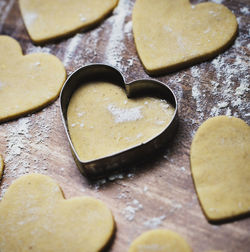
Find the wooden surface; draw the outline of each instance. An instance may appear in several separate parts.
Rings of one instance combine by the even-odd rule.
[[[221,1],[236,14],[239,25],[239,34],[234,44],[228,50],[211,61],[202,63],[175,73],[155,78],[171,86],[177,96],[179,104],[179,126],[174,141],[150,162],[135,166],[129,166],[125,173],[92,183],[80,174],[73,160],[61,120],[58,100],[38,113],[0,125],[0,152],[4,157],[6,166],[1,185],[1,196],[15,178],[28,173],[37,172],[49,175],[59,182],[67,198],[74,196],[87,195],[96,197],[104,201],[113,212],[117,226],[115,237],[109,250],[113,252],[127,251],[130,243],[141,233],[154,227],[165,228],[178,232],[186,239],[195,252],[200,252],[212,249],[220,249],[228,252],[232,251],[246,252],[250,251],[250,217],[221,224],[210,224],[203,215],[196,195],[190,171],[189,158],[189,151],[192,138],[199,125],[209,117],[222,114],[233,115],[243,119],[249,123],[249,51],[249,17],[250,5],[248,0]],[[46,44],[40,47],[33,45],[25,29],[16,0],[0,0],[0,33],[11,36],[19,41],[25,53],[40,52],[49,52],[59,57],[64,63],[68,74],[84,64],[100,62],[110,64],[121,70],[127,81],[150,77],[145,73],[137,56],[133,41],[131,15],[134,1],[121,0],[115,12],[97,27],[87,32],[83,32],[68,38]]]

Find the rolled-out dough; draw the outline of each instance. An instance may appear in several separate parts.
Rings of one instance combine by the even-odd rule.
[[[158,74],[176,70],[185,66],[199,62],[215,56],[226,48],[232,42],[236,35],[237,29],[237,22],[233,13],[223,5],[209,2],[193,5],[190,4],[189,0],[136,0],[133,11],[133,30],[136,47],[140,58],[147,72],[151,74]]]
[[[104,203],[99,200],[89,197],[77,197],[65,200],[59,186],[50,177],[38,174],[31,174],[22,177],[13,182],[5,194],[0,204],[0,252],[18,251],[22,252],[33,251],[38,251],[83,252],[98,252],[105,246],[112,236],[114,229],[114,221],[111,213]]]
[[[196,133],[192,142],[190,157],[192,174],[199,199],[202,207],[206,216],[210,220],[219,220],[233,217],[250,211],[250,128],[243,120],[233,117],[219,116],[207,120],[201,125]]]
[[[25,25],[31,38],[35,42],[42,42],[69,34],[82,28],[86,28],[94,25],[100,21],[114,9],[118,2],[118,0],[62,0],[19,0],[19,5]]]
[[[69,103],[67,114],[67,122],[70,135],[73,144],[79,157],[83,161],[88,161],[104,157],[127,149],[141,144],[148,141],[158,135],[165,129],[173,117],[174,113],[174,108],[164,100],[151,97],[144,97],[133,99],[128,99],[123,88],[110,82],[95,82],[85,83],[76,90]]]
[[[39,109],[50,103],[57,98],[66,77],[66,72],[63,65],[59,59],[52,55],[43,53],[37,53],[26,55],[22,55],[22,50],[18,42],[10,37],[1,35],[0,38],[0,53],[1,57],[0,66],[0,122],[21,116]]]
[[[184,239],[178,234],[172,231],[161,229],[154,229],[156,230],[151,230],[144,233],[135,239],[131,245],[128,252],[192,252],[191,248],[190,247]]]

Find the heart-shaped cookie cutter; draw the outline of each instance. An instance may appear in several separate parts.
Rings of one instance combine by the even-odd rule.
[[[71,74],[66,81],[61,91],[60,98],[61,114],[64,126],[71,148],[73,156],[80,171],[86,176],[94,179],[108,176],[112,172],[118,170],[126,164],[132,163],[139,159],[141,160],[153,153],[153,151],[163,146],[174,134],[177,124],[177,113],[178,107],[177,100],[172,90],[168,86],[161,82],[150,79],[142,79],[126,83],[120,71],[113,67],[103,64],[91,64],[80,68]],[[67,124],[67,110],[72,95],[80,85],[90,81],[98,81],[96,80],[107,81],[120,85],[125,91],[128,97],[131,98],[141,96],[153,96],[168,101],[175,109],[172,119],[162,132],[143,143],[113,154],[97,159],[85,162],[80,159],[75,149],[70,136]]]

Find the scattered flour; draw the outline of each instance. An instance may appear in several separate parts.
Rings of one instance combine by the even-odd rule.
[[[67,41],[67,45],[66,46],[67,48],[63,56],[63,61],[67,68],[68,72],[69,73],[70,73],[86,64],[95,63],[98,61],[96,58],[98,54],[96,51],[98,47],[97,45],[100,37],[99,33],[103,31],[103,26],[101,25],[96,28],[89,31],[89,32],[77,34],[72,38]]]
[[[6,152],[7,154],[5,158],[5,162],[15,161],[13,160],[18,156],[20,156],[22,150],[26,147],[25,145],[25,141],[31,137],[29,133],[30,122],[30,118],[21,118],[18,122],[17,124],[13,125],[13,127],[9,127],[9,133],[6,137],[7,143],[7,150]]]
[[[218,107],[214,106],[211,110],[210,115],[213,117],[218,116],[220,112],[220,109]]]
[[[127,195],[124,193],[119,193],[121,194],[117,195],[117,198],[120,199],[127,199]]]
[[[180,170],[183,172],[187,171],[186,170],[186,168],[182,166],[181,168],[180,166]]]
[[[132,6],[131,1],[124,0],[120,0],[118,5],[115,10],[114,9],[113,15],[109,20],[109,24],[112,25],[111,31],[106,49],[105,55],[106,57],[106,63],[118,68],[119,70],[123,70],[124,72],[124,65],[122,61],[123,57],[122,54],[126,49],[124,42],[125,35],[127,34],[131,34],[132,25],[131,21],[126,22],[126,18],[132,10]]]
[[[143,117],[141,112],[142,106],[139,106],[131,108],[119,108],[114,105],[115,104],[112,104],[108,105],[108,110],[112,115],[114,117],[115,123],[120,123],[132,121],[136,121],[142,118]]]
[[[248,80],[244,80],[240,82],[240,86],[237,87],[235,91],[235,95],[237,96],[241,96],[245,94],[245,93],[249,91],[249,87],[250,83],[248,82],[246,81]]]
[[[49,162],[48,162],[50,155],[48,148],[49,135],[51,130],[51,123],[58,113],[57,107],[53,105],[39,113],[24,117],[6,124],[0,125],[0,132],[4,132],[1,136],[6,143],[6,147],[2,154],[3,154],[5,163],[4,178],[1,187],[1,193],[0,198],[2,197],[9,185],[9,181],[31,172],[36,173],[46,174],[49,167]]]
[[[137,212],[142,210],[143,209],[143,205],[137,200],[135,199],[132,201],[127,203],[127,206],[123,209],[122,213],[126,220],[131,221],[133,221]]]
[[[127,177],[127,178],[131,178],[135,175],[131,173],[127,174],[119,173],[118,174],[114,174],[110,176],[107,178],[97,180],[93,185],[93,188],[94,186],[95,190],[99,190],[102,186],[109,182],[113,182],[117,180],[121,180]],[[117,197],[118,198],[120,198],[119,194]],[[121,197],[122,199],[122,196]]]
[[[250,81],[248,57],[246,53],[242,52],[243,45],[247,40],[241,36],[231,49],[213,59],[208,69],[202,68],[199,66],[193,66],[191,70],[192,96],[196,103],[196,111],[198,116],[198,120],[201,122],[206,119],[205,113],[210,115],[208,116],[216,116],[221,114],[238,116],[240,114],[244,116],[244,114],[250,107],[249,103],[247,101],[247,97],[250,87]],[[210,83],[204,83],[208,80],[205,79],[208,73],[213,77],[210,81]],[[212,106],[206,103],[206,97],[210,97]]]
[[[31,45],[27,48],[26,53],[26,54],[35,53],[49,53],[51,52],[51,48],[46,47],[34,46],[33,44],[29,44]]]
[[[250,76],[248,73],[247,75],[249,69],[248,60],[246,56],[238,54],[235,58],[230,52],[226,52],[225,55],[221,55],[212,61],[212,64],[214,68],[216,73],[215,78],[219,84],[223,78],[223,82],[225,83],[221,83],[220,87],[212,89],[212,93],[219,102],[211,109],[218,109],[218,114],[225,113],[225,109],[227,108],[227,114],[228,112],[228,108],[235,108],[241,113],[246,110],[248,105],[247,100],[247,94],[249,90]],[[236,111],[235,113],[236,117],[238,114]],[[234,101],[237,100],[237,103]]]
[[[192,82],[192,97],[195,99],[196,103],[196,109],[198,116],[199,119],[202,120],[204,116],[204,112],[203,112],[205,104],[204,103],[204,96],[201,91],[200,88],[200,68],[197,66],[195,66],[191,68]]]
[[[134,61],[134,59],[128,59],[127,62],[128,62],[128,66],[132,66]]]
[[[80,42],[81,42],[84,35],[82,34],[77,34],[72,38],[70,39],[66,48],[66,49],[63,60],[64,65],[67,67],[71,61],[74,56],[78,46]]]
[[[170,78],[169,79],[166,83],[174,92],[179,103],[180,104],[183,97],[183,92],[182,83],[184,80],[186,76],[186,74],[181,72],[177,72],[179,73],[176,73]]]
[[[242,7],[240,10],[241,13],[245,15],[249,15],[250,13],[249,9],[247,8],[249,7]]]
[[[132,36],[132,20],[128,22],[127,22],[124,27],[124,32],[127,34]]]
[[[113,175],[112,175],[108,177],[109,181],[113,181],[119,179],[123,179],[124,178],[124,174],[115,174]]]
[[[126,176],[129,178],[132,178],[136,175],[134,173],[130,173]]]
[[[166,215],[161,215],[163,216],[155,217],[154,217],[144,222],[143,225],[148,228],[153,229],[157,228],[161,225],[162,225],[163,220],[167,219],[166,218]]]
[[[226,108],[228,106],[228,102],[223,101],[223,102],[218,103],[218,107],[221,108]]]
[[[107,183],[107,179],[103,178],[105,179],[100,179],[95,182],[93,186],[94,186],[95,190],[99,190],[101,186],[105,185]]]

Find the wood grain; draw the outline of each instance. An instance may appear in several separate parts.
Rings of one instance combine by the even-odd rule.
[[[114,240],[109,248],[111,252],[127,251],[130,243],[143,232],[153,227],[149,221],[155,217],[163,217],[159,227],[173,230],[182,235],[196,252],[218,249],[229,252],[239,251],[244,252],[250,251],[250,218],[247,217],[221,224],[212,224],[208,222],[203,214],[196,195],[190,171],[189,152],[192,137],[200,124],[209,117],[219,114],[231,114],[243,119],[249,123],[249,94],[246,87],[249,83],[249,13],[250,5],[248,0],[230,0],[222,2],[234,12],[238,19],[239,25],[239,34],[233,46],[213,60],[170,74],[156,78],[170,86],[177,96],[179,104],[179,125],[177,133],[173,141],[151,161],[137,165],[130,166],[119,176],[109,178],[104,181],[89,182],[78,170],[73,160],[61,120],[58,100],[51,105],[39,112],[20,119],[0,124],[0,150],[5,160],[5,170],[1,185],[2,195],[14,179],[26,173],[37,172],[49,175],[58,181],[64,191],[66,198],[84,195],[93,196],[102,200],[110,207],[116,220],[117,228]],[[25,53],[29,53],[37,51],[49,52],[60,58],[64,62],[68,75],[79,67],[91,63],[105,63],[114,65],[121,70],[127,81],[149,77],[145,72],[136,53],[131,30],[131,14],[134,1],[121,0],[114,14],[110,16],[94,29],[63,39],[39,46],[32,44],[24,26],[16,0],[0,0],[0,33],[11,36],[19,41]],[[125,211],[127,206],[132,206],[135,211],[134,215]],[[128,217],[133,218],[129,222]]]

